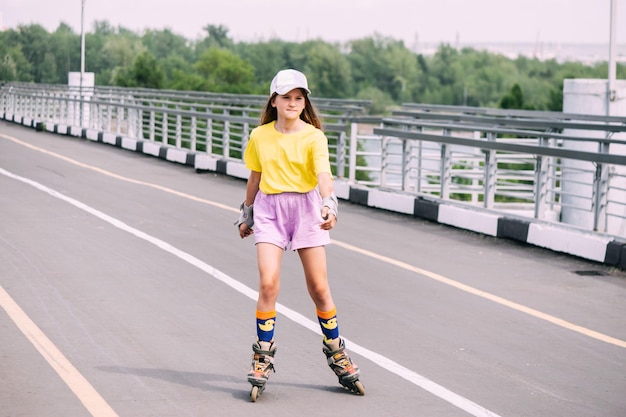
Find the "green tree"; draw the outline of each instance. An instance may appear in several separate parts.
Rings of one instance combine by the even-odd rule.
[[[553,88],[550,92],[550,99],[547,105],[547,110],[552,111],[562,112],[563,108],[563,83],[557,88]]]
[[[104,59],[110,67],[129,67],[133,62],[135,57],[146,49],[140,41],[125,36],[115,35],[107,38],[102,48],[101,53]]]
[[[381,58],[390,40],[377,34],[373,37],[369,37],[361,39],[355,40],[349,43],[349,50],[348,59],[352,68],[352,74],[356,91],[371,87],[375,87],[382,91],[390,93],[390,87],[393,83],[393,76],[390,77]]]
[[[158,60],[159,64],[163,70],[164,74],[166,88],[173,88],[174,83],[181,77],[184,77],[185,74],[189,74],[193,72],[193,67],[192,63],[179,55],[170,55],[165,58]]]
[[[15,81],[18,79],[17,72],[17,67],[13,58],[10,54],[6,53],[0,53],[0,81]]]
[[[169,85],[169,88],[176,90],[197,91],[207,91],[206,81],[203,77],[198,74],[190,72],[183,71],[176,69],[173,71],[173,75]]]
[[[56,73],[54,77],[50,76],[50,82],[67,84],[68,78],[68,73],[72,71],[78,71],[80,68],[80,36],[74,33],[71,27],[65,23],[61,23],[55,31],[51,35],[49,51],[53,56]]]
[[[458,70],[458,66],[456,65],[459,54],[457,50],[448,44],[442,44],[434,55],[430,64],[431,71],[429,72],[436,76],[441,86],[449,86],[454,85],[459,78],[461,78]]]
[[[102,48],[108,37],[114,35],[114,30],[107,21],[96,21],[93,25],[93,32],[85,33],[85,69],[86,71],[95,73],[95,83],[98,85],[110,85],[112,80],[112,72],[114,67],[110,66],[107,60],[102,54]],[[80,71],[80,57],[77,64],[72,65],[72,71]]]
[[[40,78],[39,82],[43,83],[52,84],[59,83],[60,81],[57,76],[57,67],[55,58],[54,54],[50,53],[46,53],[43,60],[40,65],[39,69],[40,73]]]
[[[511,88],[510,92],[503,97],[500,102],[500,108],[507,109],[524,109],[525,104],[524,101],[524,96],[520,85],[516,83]]]
[[[465,85],[463,81],[465,72],[460,65],[459,52],[454,48],[447,44],[442,44],[429,62],[429,76],[426,89],[423,95],[423,102],[438,104],[462,104],[464,100],[465,89]]]
[[[349,43],[348,59],[352,68],[352,74],[356,91],[362,90],[374,87],[390,95],[394,100],[399,102],[415,100],[420,94],[421,74],[420,64],[415,54],[410,51],[404,46],[403,42],[377,34],[372,37],[356,40]]]
[[[268,94],[270,81],[278,70],[288,68],[293,68],[294,64],[291,58],[293,51],[297,48],[297,44],[287,42],[280,40],[274,39],[267,42],[243,43],[239,43],[234,47],[233,52],[249,63],[254,69],[254,93],[261,94]]]
[[[307,75],[315,96],[349,98],[354,97],[378,100],[381,104],[374,103],[374,111],[382,113],[390,106],[409,101],[440,104],[558,110],[562,108],[562,85],[565,78],[607,78],[607,61],[590,65],[579,62],[542,61],[535,58],[522,57],[510,59],[502,55],[467,48],[457,49],[442,43],[433,56],[416,54],[406,48],[402,41],[376,34],[370,37],[339,44],[315,40],[298,43],[275,39],[250,43],[232,41],[225,26],[208,24],[204,28],[205,36],[198,40],[189,40],[168,30],[146,30],[140,34],[119,26],[114,28],[108,21],[97,21],[90,32],[86,33],[85,69],[96,74],[96,85],[112,84],[240,93],[267,94],[270,79],[279,69],[294,68],[303,70]],[[80,70],[80,37],[64,22],[51,34],[35,23],[0,32],[0,79],[66,84],[68,72]],[[617,78],[626,79],[626,65],[617,63]]]
[[[394,76],[392,90],[388,93],[397,100],[401,102],[408,102],[417,100],[420,95],[420,66],[415,54],[408,50],[402,42],[397,42],[390,45],[386,55],[386,60],[388,69]]]
[[[177,56],[190,62],[193,58],[193,50],[189,45],[190,43],[182,36],[174,33],[168,29],[162,30],[146,30],[141,37],[141,41],[144,47],[154,55],[157,60],[161,61],[171,56]]]
[[[395,103],[389,94],[375,87],[366,87],[368,88],[361,89],[355,98],[362,100],[370,100],[372,103],[368,110],[369,113],[373,115],[384,115],[388,114],[390,109],[394,106]]]
[[[347,98],[353,95],[350,65],[345,56],[341,54],[337,48],[329,44],[322,41],[317,40],[303,43],[300,48],[307,52],[303,61],[302,70],[306,73],[311,75],[307,78],[314,95],[320,97]]]
[[[24,81],[28,82],[33,81],[31,64],[26,58],[22,52],[21,44],[17,41],[18,35],[12,30],[0,32],[0,81]]]
[[[254,78],[254,71],[251,65],[234,54],[230,51],[219,48],[209,48],[203,53],[198,62],[194,63],[194,68],[197,74],[204,79],[203,90],[217,92],[240,93],[248,93],[251,91]]]
[[[98,21],[94,23],[94,29],[93,33],[87,33],[85,41],[85,66],[86,71],[95,72],[96,84],[101,85],[109,85],[113,82],[114,72],[119,72],[121,68],[129,68],[137,55],[146,50],[142,43],[141,38],[138,34],[121,27],[114,28],[107,21]]]
[[[492,54],[485,51],[478,51],[471,48],[463,48],[454,63],[459,78],[455,81],[453,89],[457,92],[462,92],[462,96],[454,104],[485,107],[493,107],[497,106],[502,96],[511,84],[519,78],[517,70],[510,60],[500,55]]]
[[[31,79],[35,82],[42,82],[44,76],[45,68],[43,64],[48,50],[50,34],[40,25],[36,24],[30,25],[22,25],[18,26],[17,31],[10,31],[7,37],[9,45],[19,46],[24,57],[30,64],[30,71]]]
[[[205,37],[196,44],[195,49],[195,53],[199,60],[207,49],[216,48],[232,49],[233,45],[233,41],[228,36],[229,29],[222,25],[218,25],[209,24],[203,27],[203,29],[206,33]]]
[[[164,73],[157,61],[156,57],[146,50],[137,56],[130,68],[124,68],[120,67],[115,73],[114,78],[114,84],[119,86],[128,87],[155,88],[158,89],[163,87],[165,80]]]

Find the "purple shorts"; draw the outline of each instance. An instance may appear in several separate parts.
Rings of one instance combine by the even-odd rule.
[[[254,234],[256,243],[270,243],[286,250],[290,249],[294,251],[300,249],[327,245],[331,242],[329,231],[320,229],[320,225],[323,221],[321,214],[322,200],[318,190],[315,189],[307,193],[293,193],[265,194],[259,191],[255,197],[254,206]]]

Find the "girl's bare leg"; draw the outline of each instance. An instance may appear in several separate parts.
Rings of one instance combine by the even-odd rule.
[[[275,245],[267,243],[260,243],[256,244],[257,250],[258,266],[260,279],[259,286],[259,295],[257,303],[257,310],[265,312],[275,310],[276,304],[280,289],[280,273],[283,250]]]
[[[326,312],[334,309],[335,305],[331,293],[328,281],[325,249],[322,245],[318,247],[307,248],[298,250],[299,255],[303,266],[308,291],[317,309],[317,310]]]

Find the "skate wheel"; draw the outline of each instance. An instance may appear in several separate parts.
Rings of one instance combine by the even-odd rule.
[[[250,398],[252,402],[256,402],[257,399],[259,395],[259,387],[257,386],[253,386],[251,390],[250,397]]]
[[[354,385],[356,389],[355,393],[357,393],[362,396],[365,395],[365,390],[363,384],[359,381],[358,380],[354,382]]]

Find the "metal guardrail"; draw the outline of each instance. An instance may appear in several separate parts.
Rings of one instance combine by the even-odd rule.
[[[361,136],[360,143],[370,142],[367,146],[353,148],[353,153],[369,161],[363,173],[372,174],[367,184],[422,195],[430,195],[446,200],[464,201],[471,206],[510,212],[542,220],[565,223],[588,230],[615,235],[624,238],[626,234],[626,118],[544,112],[516,111],[448,106],[407,105],[390,117],[382,118],[368,136]],[[358,179],[359,165],[354,163],[356,169],[349,175],[352,180]]]
[[[335,176],[365,186],[378,187],[455,202],[482,209],[502,211],[551,222],[561,222],[583,229],[626,238],[626,118],[449,106],[432,106],[408,103],[388,117],[363,117],[368,101],[316,99],[315,104],[323,114]],[[259,116],[267,97],[259,96],[102,87],[81,90],[57,86],[10,83],[0,88],[0,112],[43,122],[94,130],[162,144],[239,162],[251,130],[258,124]]]

